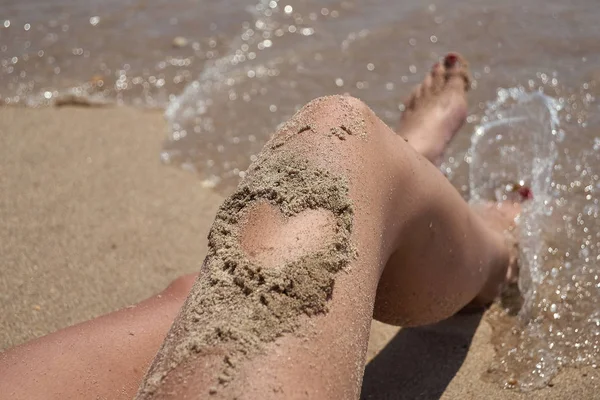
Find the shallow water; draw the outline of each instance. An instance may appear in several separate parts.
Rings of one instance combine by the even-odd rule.
[[[571,103],[520,87],[499,91],[496,101],[490,102],[479,125],[472,136],[472,143],[462,160],[468,164],[471,201],[492,200],[501,201],[514,196],[512,184],[517,183],[531,188],[534,198],[524,205],[524,210],[519,219],[520,229],[517,233],[521,249],[522,268],[518,285],[524,301],[515,317],[498,308],[491,315],[497,358],[487,371],[487,378],[498,381],[506,387],[519,387],[525,391],[546,385],[563,365],[595,365],[599,362],[600,338],[600,314],[598,310],[600,283],[598,266],[600,239],[598,216],[598,198],[600,165],[598,155],[600,139],[583,137],[571,138],[572,130],[562,126],[561,121],[567,121],[570,109],[576,104],[584,109],[590,106],[589,102]],[[573,142],[580,142],[579,150],[572,156]]]
[[[507,194],[498,189],[520,179],[533,188],[534,197],[521,216],[523,265],[520,285],[527,299],[517,317],[493,314],[498,356],[487,375],[508,387],[533,388],[545,385],[562,365],[597,364],[600,321],[597,304],[599,285],[598,175],[600,143],[596,80],[600,78],[600,10],[595,0],[575,0],[568,3],[555,0],[505,1],[480,0],[421,2],[414,0],[317,1],[197,0],[92,0],[77,2],[70,0],[6,0],[0,6],[0,102],[32,106],[72,101],[76,95],[91,103],[108,101],[164,109],[171,127],[162,160],[197,172],[203,184],[227,194],[273,131],[300,106],[318,95],[348,92],[365,100],[386,122],[395,125],[401,113],[403,99],[433,63],[449,50],[459,50],[471,61],[474,78],[469,123],[453,143],[442,169],[465,197],[495,198]]]

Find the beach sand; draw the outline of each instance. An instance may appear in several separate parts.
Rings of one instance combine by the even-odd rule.
[[[222,197],[200,187],[198,179],[191,173],[161,165],[159,154],[167,130],[161,112],[145,112],[124,108],[71,108],[30,110],[4,107],[0,112],[0,222],[0,252],[2,259],[0,278],[0,348],[4,348],[139,301],[165,288],[168,283],[181,274],[198,270],[206,251],[206,236]]]
[[[158,156],[167,130],[161,112],[135,110],[127,108],[52,108],[40,109],[0,108],[0,349],[5,349],[64,327],[137,302],[164,288],[175,277],[198,269],[206,251],[206,235],[223,197],[203,188],[194,174],[161,164]],[[598,369],[566,369],[553,380],[553,387],[527,394],[517,394],[481,380],[493,356],[493,348],[490,343],[491,327],[479,314],[457,317],[433,327],[400,330],[380,323],[373,323],[363,390],[364,399],[589,399],[600,398]]]

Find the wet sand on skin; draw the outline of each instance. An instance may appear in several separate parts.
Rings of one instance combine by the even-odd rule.
[[[161,113],[139,111],[126,108],[84,109],[73,108],[36,110],[4,108],[0,110],[0,289],[0,349],[4,349],[58,329],[136,302],[162,289],[174,278],[183,273],[197,270],[206,252],[206,236],[222,197],[202,188],[193,174],[160,165],[158,154],[166,128]],[[373,324],[363,391],[364,399],[535,399],[597,398],[600,380],[598,369],[566,370],[555,379],[553,387],[525,395],[517,395],[480,380],[494,353],[489,342],[491,327],[475,315],[462,317],[434,328],[402,330],[377,323]]]

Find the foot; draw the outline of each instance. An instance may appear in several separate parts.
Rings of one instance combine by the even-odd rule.
[[[435,64],[429,74],[420,85],[416,87],[405,105],[405,109],[401,121],[401,127],[399,132],[415,150],[437,165],[448,144],[464,123],[467,115],[467,108],[466,93],[470,86],[470,81],[467,63],[462,56],[451,52],[445,58],[443,62]]]

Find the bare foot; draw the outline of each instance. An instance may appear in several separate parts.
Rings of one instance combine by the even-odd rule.
[[[414,89],[412,95],[405,105],[405,110],[402,117],[400,133],[414,149],[435,164],[439,163],[441,157],[448,144],[464,123],[467,115],[466,91],[470,88],[470,81],[467,63],[461,55],[454,53],[449,53],[444,59],[443,63],[437,63],[421,84]]]

